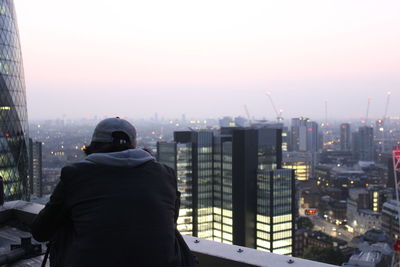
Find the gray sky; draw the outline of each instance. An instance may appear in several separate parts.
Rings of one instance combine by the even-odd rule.
[[[265,92],[271,92],[278,108],[284,110],[284,117],[288,118],[302,115],[317,119],[324,117],[325,101],[328,101],[328,117],[333,118],[359,118],[365,116],[368,97],[371,97],[370,117],[383,117],[387,91],[392,92],[389,116],[399,116],[400,86],[400,2],[395,0],[382,1],[360,0],[348,1],[332,0],[283,1],[264,0],[244,1],[213,0],[198,1],[68,0],[15,0],[16,4],[24,59],[29,117],[33,119],[62,117],[86,117],[110,115],[119,115],[139,118],[152,116],[156,112],[163,117],[179,117],[184,113],[189,117],[245,116],[243,105],[247,105],[252,116],[271,118],[275,117]]]

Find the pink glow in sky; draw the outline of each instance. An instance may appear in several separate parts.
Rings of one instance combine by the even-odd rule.
[[[69,117],[84,117],[96,115],[123,115],[133,117],[146,117],[156,113],[167,117],[181,115],[215,117],[225,115],[244,115],[243,105],[247,104],[253,116],[272,118],[274,114],[265,95],[265,91],[271,91],[279,107],[285,110],[286,117],[303,115],[320,119],[324,109],[324,101],[328,99],[331,117],[357,118],[364,115],[368,96],[372,97],[371,116],[382,116],[387,90],[393,91],[392,103],[400,102],[400,1],[341,0],[279,1],[274,0],[250,1],[206,0],[201,1],[65,0],[15,0],[23,51],[30,118],[59,117],[64,114]],[[399,108],[393,103],[388,114],[399,116]]]

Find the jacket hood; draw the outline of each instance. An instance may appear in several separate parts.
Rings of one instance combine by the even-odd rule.
[[[153,156],[147,152],[141,149],[130,149],[118,152],[104,153],[94,153],[87,156],[85,160],[93,163],[111,166],[128,167],[135,167],[143,164],[149,161],[156,160]]]

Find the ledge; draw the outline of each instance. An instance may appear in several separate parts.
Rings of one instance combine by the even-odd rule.
[[[334,265],[325,264],[293,257],[284,256],[272,253],[234,245],[230,245],[189,236],[184,236],[185,241],[193,252],[199,259],[200,265],[202,267],[248,267],[252,266],[275,267],[333,267]],[[0,224],[5,225],[12,225],[18,228],[21,227],[27,229],[44,206],[40,204],[22,201],[6,202],[0,209]]]
[[[298,258],[285,256],[272,253],[249,248],[234,245],[230,245],[208,240],[188,236],[184,236],[185,241],[198,258],[199,258],[200,266],[208,267],[212,267],[216,266],[221,267],[248,267],[252,266],[275,267],[332,267],[336,265],[327,264]]]

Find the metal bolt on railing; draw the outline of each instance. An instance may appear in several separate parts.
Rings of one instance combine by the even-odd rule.
[[[239,253],[243,253],[241,252],[245,251],[239,248],[237,251]]]
[[[196,243],[200,243],[200,241],[196,239],[194,242],[194,243],[198,244]]]
[[[290,259],[286,262],[289,264],[295,263],[294,262],[294,260],[292,259]]]

